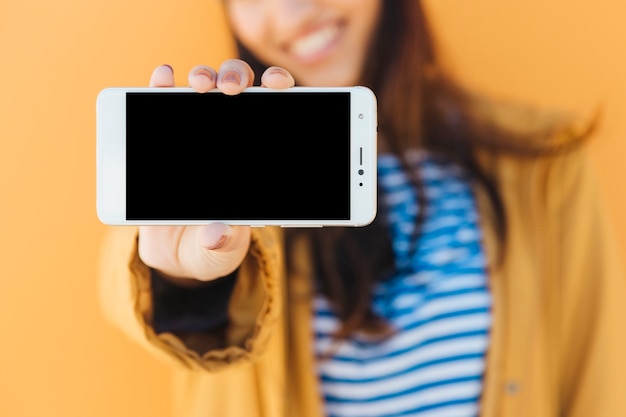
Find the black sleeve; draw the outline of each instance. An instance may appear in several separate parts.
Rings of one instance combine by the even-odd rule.
[[[153,326],[156,333],[169,332],[173,333],[188,332],[206,332],[224,325],[228,321],[227,312],[228,304],[236,279],[237,270],[229,275],[196,287],[183,287],[168,281],[152,270],[151,277],[153,304]]]

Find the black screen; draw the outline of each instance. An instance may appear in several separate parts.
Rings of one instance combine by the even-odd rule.
[[[350,214],[350,93],[284,93],[261,92],[229,96],[219,93],[127,93],[127,142],[126,211],[128,220],[347,220]]]

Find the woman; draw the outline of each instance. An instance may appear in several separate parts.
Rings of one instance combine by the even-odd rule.
[[[241,58],[227,61],[217,70],[200,65],[189,72],[189,85],[202,92],[215,88],[232,95],[255,83],[279,89],[297,85],[366,85],[376,92],[379,105],[379,214],[372,225],[362,228],[283,231],[272,227],[254,229],[217,224],[189,227],[114,228],[105,242],[102,270],[102,299],[108,315],[130,335],[154,352],[178,363],[175,415],[186,416],[517,416],[626,416],[626,398],[620,393],[626,381],[626,363],[618,346],[626,340],[625,285],[618,254],[581,145],[592,129],[577,129],[566,119],[535,113],[513,105],[491,102],[461,89],[440,67],[421,2],[414,0],[225,0],[225,8]],[[150,83],[154,86],[174,86],[171,67],[156,67]],[[218,204],[220,196],[207,196]]]

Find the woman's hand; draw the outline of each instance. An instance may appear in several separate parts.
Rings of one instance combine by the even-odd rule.
[[[244,88],[252,86],[254,79],[254,74],[250,66],[242,60],[232,59],[223,62],[218,71],[210,67],[202,65],[198,65],[191,70],[188,75],[188,80],[189,86],[199,92],[206,92],[212,89],[217,88],[226,94],[231,95],[239,94]],[[293,87],[295,82],[291,74],[287,71],[279,67],[270,67],[262,74],[261,81],[261,85],[266,87],[279,89]],[[174,87],[174,81],[173,70],[169,65],[164,65],[154,69],[150,82],[150,86],[155,87]]]
[[[140,226],[138,249],[140,258],[145,264],[161,273],[164,277],[182,284],[192,285],[198,281],[207,281],[227,275],[235,270],[241,263],[249,248],[250,242],[250,226],[231,226],[221,223],[212,224],[192,226]],[[250,66],[240,59],[226,60],[217,71],[210,67],[200,65],[193,68],[188,75],[189,86],[199,92],[205,92],[217,88],[227,95],[239,94],[247,87],[253,86],[254,74]],[[291,74],[282,68],[270,67],[261,75],[262,86],[273,88],[288,88],[294,86],[295,82]],[[167,64],[154,69],[150,82],[150,87],[175,87],[173,69]],[[214,196],[211,204],[219,204],[219,196]]]

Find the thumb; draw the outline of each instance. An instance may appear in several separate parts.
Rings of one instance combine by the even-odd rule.
[[[202,280],[213,279],[222,276],[228,275],[239,267],[248,251],[250,244],[250,226],[231,226],[221,223],[212,223],[196,229],[195,244],[195,250],[200,251],[199,256],[194,259],[202,259],[202,262],[186,266],[193,272],[193,276]]]

